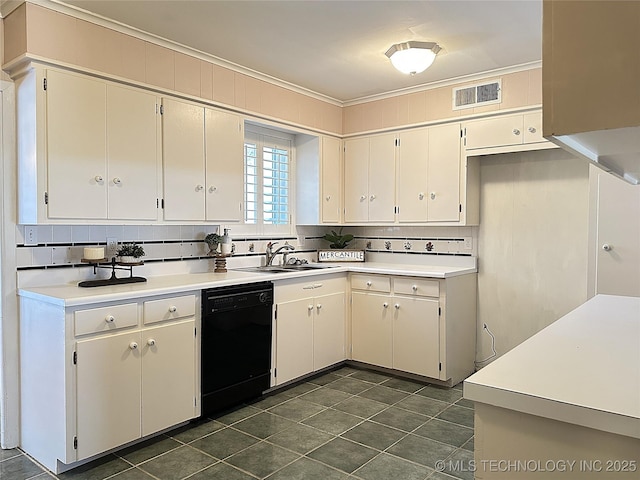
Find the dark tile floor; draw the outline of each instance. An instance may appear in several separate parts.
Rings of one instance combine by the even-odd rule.
[[[332,480],[344,479],[379,480],[472,479],[474,475],[464,468],[440,472],[435,470],[436,462],[444,460],[446,465],[468,465],[473,458],[473,403],[462,398],[461,385],[447,389],[391,377],[375,372],[345,367],[222,415],[176,429],[137,446],[120,451],[56,477],[44,470],[18,449],[0,451],[0,480],[46,479],[75,480],[182,480],[250,480],[254,479],[285,480]]]

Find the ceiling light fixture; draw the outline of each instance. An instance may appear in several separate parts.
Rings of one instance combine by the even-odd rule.
[[[442,49],[437,43],[430,42],[409,41],[393,45],[386,51],[385,55],[389,58],[396,69],[403,73],[413,75],[420,73],[427,69],[434,61],[437,53]]]

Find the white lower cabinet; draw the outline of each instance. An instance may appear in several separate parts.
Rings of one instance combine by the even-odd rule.
[[[274,332],[274,348],[275,356],[273,385],[281,385],[302,376],[345,360],[345,294],[346,280],[344,274],[315,277],[307,277],[304,281],[296,280],[287,280],[275,283],[274,294],[275,311]]]
[[[142,300],[67,308],[21,297],[21,414],[22,448],[48,468],[57,473],[73,467],[78,462],[199,416],[196,320],[197,294],[153,297],[146,301]],[[47,365],[47,375],[42,374],[43,365]]]
[[[351,312],[351,358],[356,361],[436,379],[451,385],[459,382],[474,371],[476,327],[476,275],[472,274],[443,279],[428,279],[379,275],[351,274],[352,297]]]

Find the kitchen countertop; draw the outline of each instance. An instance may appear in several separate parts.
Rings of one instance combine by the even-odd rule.
[[[350,272],[401,275],[435,278],[446,278],[478,272],[477,268],[469,266],[415,265],[390,264],[373,262],[364,263],[332,264],[330,268],[323,268],[283,273],[260,273],[229,269],[228,273],[191,273],[148,277],[146,282],[109,286],[81,288],[75,283],[38,287],[25,287],[18,290],[20,296],[66,307],[70,307],[101,302],[125,300],[134,296],[139,298],[165,294],[175,294],[215,287],[264,281],[277,281],[321,275]]]
[[[473,401],[640,439],[640,297],[597,295],[485,367],[464,381],[464,397]]]

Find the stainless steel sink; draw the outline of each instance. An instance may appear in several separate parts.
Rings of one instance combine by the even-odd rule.
[[[316,270],[320,269],[333,268],[333,265],[309,264],[297,264],[293,265],[265,266],[234,268],[234,270],[243,271],[263,273],[282,273],[300,271]]]

